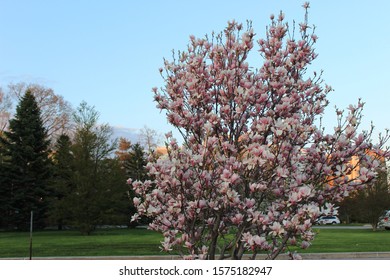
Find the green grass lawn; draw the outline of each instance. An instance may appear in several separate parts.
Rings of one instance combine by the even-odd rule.
[[[338,252],[390,252],[390,231],[380,230],[375,232],[370,229],[348,229],[326,228],[322,228],[320,229],[313,229],[317,234],[311,246],[305,250],[297,250],[302,253],[322,253],[329,252],[327,253]]]
[[[33,256],[37,257],[58,256],[112,256],[135,255],[154,255],[163,254],[159,248],[161,238],[161,234],[144,229],[108,229],[106,230],[99,230],[88,236],[81,235],[78,231],[49,231],[35,232],[33,235]],[[0,232],[0,257],[29,257],[29,232]]]
[[[159,247],[162,236],[158,233],[143,229],[107,229],[95,231],[91,236],[84,236],[76,231],[49,231],[35,232],[33,236],[33,257],[67,256],[108,256],[153,255],[161,255],[165,254],[160,251]],[[350,229],[323,228],[315,229],[317,235],[310,248],[306,250],[298,250],[302,253],[347,252],[377,252],[390,251],[390,231],[383,230],[375,232],[369,229]],[[0,258],[19,257],[27,258],[29,255],[29,232],[0,232]],[[290,250],[297,250],[296,248],[290,248]]]

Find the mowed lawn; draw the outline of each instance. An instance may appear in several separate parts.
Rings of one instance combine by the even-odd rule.
[[[311,246],[305,250],[296,250],[302,253],[326,253],[349,252],[390,252],[390,231],[383,230],[372,231],[372,229],[341,229],[333,228],[333,226],[328,226],[323,228],[314,230],[317,234]]]
[[[42,231],[33,233],[33,256],[38,257],[61,256],[114,256],[137,255],[154,255],[163,254],[159,248],[162,235],[152,231],[144,229],[106,229],[96,231],[89,236],[82,235],[77,231]],[[0,258],[9,257],[29,257],[29,244],[30,240],[28,232],[0,232]]]
[[[77,231],[47,231],[35,232],[33,236],[33,257],[49,257],[96,256],[109,256],[162,255],[166,254],[159,249],[162,238],[161,234],[144,229],[107,229],[95,231],[91,236],[83,236]],[[379,252],[390,251],[390,231],[386,231],[382,230],[375,232],[369,229],[339,229],[338,228],[327,228],[315,229],[317,235],[310,248],[306,250],[302,250],[293,247],[289,248],[292,251],[298,251],[302,253],[347,252]],[[27,258],[29,255],[29,232],[0,232],[0,258]]]

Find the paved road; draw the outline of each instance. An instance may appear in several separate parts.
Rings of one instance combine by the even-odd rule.
[[[359,226],[337,225],[329,225],[313,226],[313,228],[318,229],[372,229],[372,226],[368,224],[366,225]],[[382,230],[380,229],[379,229],[377,230]]]
[[[301,256],[303,260],[390,260],[390,252],[348,252],[344,253],[302,253]],[[90,257],[57,257],[37,258],[33,258],[33,260],[175,260],[180,259],[179,256],[112,256]],[[285,254],[280,254],[277,259],[280,260],[285,260],[289,259],[289,256]],[[0,260],[28,260],[21,258],[4,258]],[[258,255],[256,259],[265,259],[267,255]],[[247,259],[244,255],[243,259]]]

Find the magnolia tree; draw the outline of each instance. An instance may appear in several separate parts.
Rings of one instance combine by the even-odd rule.
[[[333,133],[326,134],[319,120],[328,104],[327,95],[331,90],[330,86],[323,85],[321,75],[314,72],[311,76],[306,73],[307,68],[316,57],[313,46],[317,39],[313,28],[308,26],[307,15],[308,4],[304,4],[306,11],[305,21],[299,26],[299,35],[294,35],[284,20],[283,12],[276,18],[272,16],[264,38],[257,41],[262,62],[261,67],[255,71],[248,65],[247,58],[254,45],[254,32],[249,24],[244,31],[242,25],[231,21],[222,33],[201,39],[191,36],[187,51],[180,52],[170,61],[165,60],[164,69],[160,69],[166,85],[160,89],[153,89],[158,108],[166,112],[168,121],[180,131],[185,142],[181,146],[170,134],[166,135],[168,155],[147,163],[151,181],[129,181],[137,194],[133,201],[139,212],[132,219],[138,219],[142,214],[152,218],[149,228],[163,233],[162,249],[166,251],[177,250],[184,258],[215,259],[241,259],[244,253],[250,253],[252,258],[261,253],[266,255],[268,259],[275,259],[281,252],[289,252],[292,259],[300,257],[294,252],[298,247],[307,248],[315,235],[312,229],[313,222],[320,214],[332,211],[333,203],[341,200],[354,189],[367,184],[374,179],[381,160],[389,154],[383,149],[388,136],[381,137],[377,145],[372,144],[371,137],[372,131],[358,132],[361,121],[363,104],[360,100],[355,106],[351,105],[346,111],[336,110],[338,122]]]

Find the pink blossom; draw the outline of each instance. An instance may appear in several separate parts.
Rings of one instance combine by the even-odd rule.
[[[136,221],[140,219],[140,215],[137,213],[133,215],[131,219],[131,223],[132,222]]]
[[[300,199],[300,197],[298,193],[297,192],[293,192],[291,193],[290,193],[289,197],[289,201],[292,205],[293,204],[297,203]]]
[[[274,235],[280,235],[284,233],[285,231],[281,224],[278,222],[274,222],[270,228],[273,232]]]
[[[286,168],[278,167],[276,171],[277,176],[286,178],[287,176],[288,178],[288,170]]]
[[[246,206],[248,208],[252,208],[256,203],[255,199],[246,199],[245,207]]]
[[[280,12],[278,19],[279,21],[283,21],[284,17],[285,17],[284,13]]]
[[[301,246],[302,249],[308,249],[306,248],[310,247],[310,243],[306,241],[302,241]]]
[[[134,206],[138,206],[140,203],[141,202],[139,198],[138,197],[134,197],[133,200],[133,202]]]
[[[293,260],[302,260],[302,256],[300,255],[296,252],[295,252],[291,254],[290,255]]]
[[[187,240],[184,244],[185,247],[190,248],[194,245],[188,241]]]
[[[363,102],[350,106],[345,112],[337,109],[336,113],[337,123],[334,131],[328,134],[329,128],[319,127],[319,120],[329,102],[327,97],[333,88],[321,82],[319,73],[310,74],[307,68],[317,57],[314,45],[318,38],[309,24],[307,15],[295,34],[283,19],[285,14],[281,13],[276,21],[273,15],[263,39],[256,39],[259,45],[258,50],[262,58],[260,68],[255,70],[249,63],[250,52],[255,41],[255,33],[249,24],[247,30],[243,31],[243,26],[235,21],[229,22],[224,31],[204,38],[191,37],[187,49],[178,53],[172,61],[164,60],[163,68],[159,70],[165,84],[159,89],[153,88],[154,100],[166,116],[169,123],[181,132],[183,139],[182,145],[168,133],[166,142],[168,154],[157,159],[151,154],[147,168],[149,180],[143,181],[127,180],[136,194],[132,201],[138,212],[131,220],[138,220],[140,216],[147,216],[151,222],[148,228],[163,233],[162,250],[176,250],[185,258],[213,259],[219,256],[215,252],[245,251],[235,249],[244,244],[245,248],[261,253],[268,253],[273,260],[280,252],[286,252],[288,243],[296,244],[298,239],[302,248],[307,248],[314,237],[312,222],[321,214],[337,214],[337,207],[333,206],[355,190],[371,185],[382,163],[370,154],[379,155],[381,159],[389,159],[390,153],[386,146],[389,136],[380,137],[378,145],[373,145],[370,133],[355,133],[362,120]],[[290,254],[291,258],[301,258],[296,253]],[[302,6],[307,10],[310,3],[306,3]],[[228,234],[230,242],[224,242]],[[351,159],[359,165],[353,166]]]
[[[170,239],[167,237],[165,237],[163,242],[161,242],[162,246],[163,247],[161,247],[163,251],[167,251],[167,252],[172,250],[171,245]]]
[[[231,183],[234,184],[240,179],[240,176],[237,174],[233,174],[230,179]]]
[[[252,239],[254,243],[255,244],[261,246],[265,241],[266,243],[266,239],[263,237],[261,237],[257,235],[256,235],[252,237]]]
[[[298,192],[300,197],[304,197],[305,198],[309,196],[310,196],[312,190],[311,189],[309,186],[302,186],[304,187],[300,187]]]
[[[231,221],[232,219],[233,224],[237,225],[241,223],[243,220],[243,215],[239,213],[237,214],[233,217],[232,217]]]
[[[203,199],[198,202],[198,206],[201,210],[202,209],[207,206],[207,201]]]
[[[221,178],[222,176],[222,179],[226,181],[230,180],[231,176],[231,172],[229,170],[225,169],[224,169]]]

